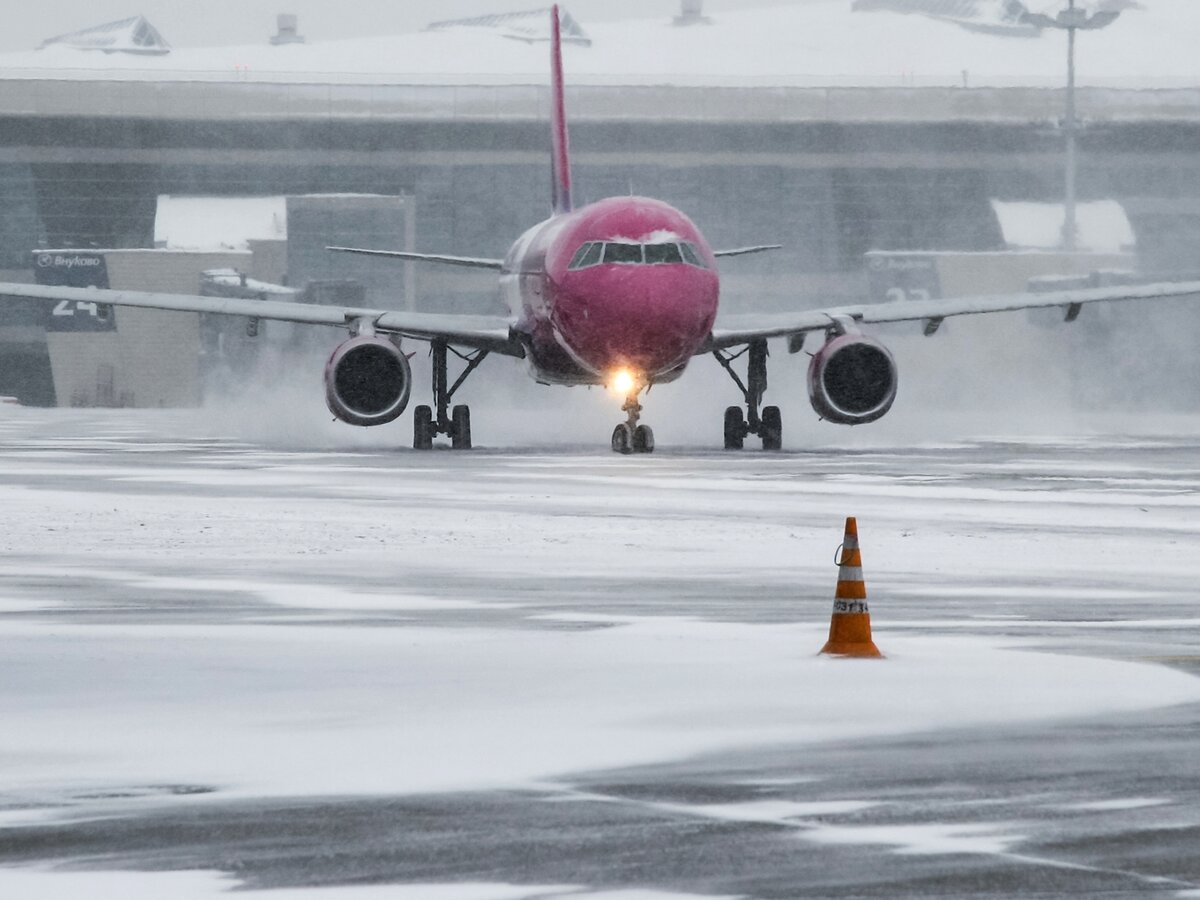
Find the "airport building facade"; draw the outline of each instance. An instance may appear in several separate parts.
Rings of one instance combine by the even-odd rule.
[[[156,198],[162,194],[227,196],[350,193],[412,196],[416,201],[420,249],[500,256],[518,233],[547,214],[547,138],[544,91],[509,88],[373,88],[366,102],[334,86],[82,83],[51,105],[45,95],[67,90],[61,83],[0,82],[0,266],[10,271],[30,268],[30,252],[40,247],[153,247]],[[912,91],[880,89],[766,91],[749,88],[721,91],[683,88],[579,88],[569,92],[577,192],[581,201],[632,192],[661,197],[687,211],[717,246],[778,240],[786,246],[763,269],[800,277],[800,284],[843,291],[842,276],[859,272],[867,250],[993,251],[1005,246],[989,200],[1053,201],[1062,191],[1062,137],[1055,125],[1060,91],[943,91],[913,109]],[[1129,97],[1128,118],[1091,127],[1082,139],[1079,196],[1121,201],[1154,269],[1195,256],[1200,237],[1200,101],[1186,118],[1156,97]],[[440,293],[453,308],[482,299],[460,286]],[[1084,116],[1108,98],[1081,91]],[[222,102],[199,102],[211,90]]]
[[[162,79],[101,72],[84,78],[26,69],[0,80],[0,265],[5,280],[33,280],[36,253],[47,248],[153,249],[157,200],[162,195],[244,196],[361,195],[403,197],[413,220],[407,233],[397,217],[394,234],[366,228],[366,239],[454,254],[501,256],[520,232],[546,215],[548,206],[548,88],[535,83],[402,83],[299,74],[264,81],[239,72]],[[990,254],[1012,248],[995,214],[994,201],[1055,202],[1063,193],[1062,89],[1050,86],[724,84],[620,84],[593,78],[567,89],[577,203],[628,192],[660,197],[690,214],[716,247],[779,242],[783,250],[723,265],[724,302],[734,309],[782,309],[864,299],[873,290],[865,261],[868,251],[929,251]],[[1080,199],[1118,201],[1136,236],[1136,266],[1155,272],[1195,270],[1200,230],[1200,91],[1178,86],[1157,90],[1081,88]],[[494,282],[481,273],[360,260],[372,304],[464,312],[499,312]],[[344,262],[313,253],[305,266],[305,279],[345,278]],[[1086,257],[1063,268],[1083,273],[1097,265]],[[983,289],[1013,289],[1001,278]],[[273,273],[294,284],[294,273]]]

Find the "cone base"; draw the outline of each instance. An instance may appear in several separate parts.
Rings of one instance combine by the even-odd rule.
[[[818,654],[833,655],[855,658],[884,658],[884,656],[872,641],[862,642],[828,641]]]

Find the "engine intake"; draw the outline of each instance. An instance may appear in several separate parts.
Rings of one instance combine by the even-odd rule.
[[[341,421],[358,426],[374,426],[391,422],[404,412],[410,396],[412,384],[411,370],[406,356],[391,340],[378,336],[359,336],[345,341],[334,350],[326,365],[324,377],[328,409]]]
[[[820,417],[838,424],[855,425],[876,421],[889,411],[895,399],[898,381],[895,361],[888,349],[872,338],[857,334],[843,334],[828,341],[811,359],[808,374],[808,387],[811,404]]]

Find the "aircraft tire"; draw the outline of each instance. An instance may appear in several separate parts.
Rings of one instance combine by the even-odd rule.
[[[452,448],[457,450],[472,449],[472,439],[469,407],[463,404],[453,407],[451,417],[452,432],[451,436]]]
[[[763,409],[762,416],[762,430],[761,434],[763,449],[767,451],[778,451],[782,449],[782,419],[779,407],[775,406],[768,406]]]
[[[413,449],[418,450],[432,450],[432,445],[434,428],[431,407],[424,405],[415,407],[413,420],[414,426]]]
[[[632,430],[627,423],[622,423],[616,426],[612,434],[611,445],[613,452],[624,454],[628,454],[633,452],[633,437]]]
[[[646,425],[638,425],[633,433],[632,442],[633,451],[639,453],[652,453],[655,448],[654,434],[651,428]]]
[[[731,406],[726,409],[724,416],[724,449],[729,450],[738,450],[743,449],[746,432],[746,422],[742,411],[740,407]]]

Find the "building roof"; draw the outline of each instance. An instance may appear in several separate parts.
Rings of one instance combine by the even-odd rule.
[[[1065,208],[1062,203],[1007,201],[992,199],[991,204],[1000,226],[1006,246],[1011,250],[1051,250],[1061,248]],[[1136,237],[1123,205],[1114,200],[1080,202],[1076,207],[1077,247],[1083,251],[1109,253],[1129,252],[1136,248]]]
[[[966,28],[1000,36],[1036,36],[1038,28],[1024,22],[1024,16],[1028,9],[1021,0],[853,0],[853,11],[882,11],[905,14],[915,14],[948,21]]]
[[[444,30],[450,28],[488,28],[497,30],[502,36],[529,42],[545,42],[550,40],[550,6],[526,11],[495,14],[462,19],[433,22],[427,26],[426,31]],[[560,31],[563,42],[588,46],[592,43],[584,30],[568,11],[560,9]]]
[[[1065,35],[1055,30],[1012,29],[1008,36],[966,26],[941,12],[908,15],[877,8],[855,8],[851,0],[807,0],[797,4],[714,13],[705,27],[676,27],[668,17],[587,25],[591,46],[569,45],[563,49],[569,85],[650,85],[754,87],[1062,87],[1065,75]],[[417,33],[302,44],[177,49],[165,56],[78,53],[58,43],[38,51],[0,55],[0,79],[80,79],[347,84],[476,85],[545,85],[548,67],[544,42],[512,39],[515,24],[466,21]],[[1142,0],[1141,8],[1127,8],[1111,27],[1081,34],[1078,41],[1078,78],[1080,85],[1119,88],[1200,87],[1194,49],[1200,45],[1200,4],[1194,0]],[[1004,6],[964,0],[957,17],[996,12],[1003,14]],[[1030,9],[1054,9],[1062,0],[1023,0]]]
[[[1064,0],[852,0],[852,10],[857,11],[887,11],[896,13],[921,15],[954,23],[966,29],[1003,36],[1033,37],[1038,35],[1044,26],[1030,15],[1054,18],[1064,9]],[[1118,14],[1127,10],[1143,8],[1140,0],[1077,0],[1076,9],[1090,17],[1102,12]]]
[[[107,53],[140,54],[157,55],[170,53],[171,47],[153,25],[141,15],[46,39],[40,47],[55,46],[77,50],[101,51]]]

